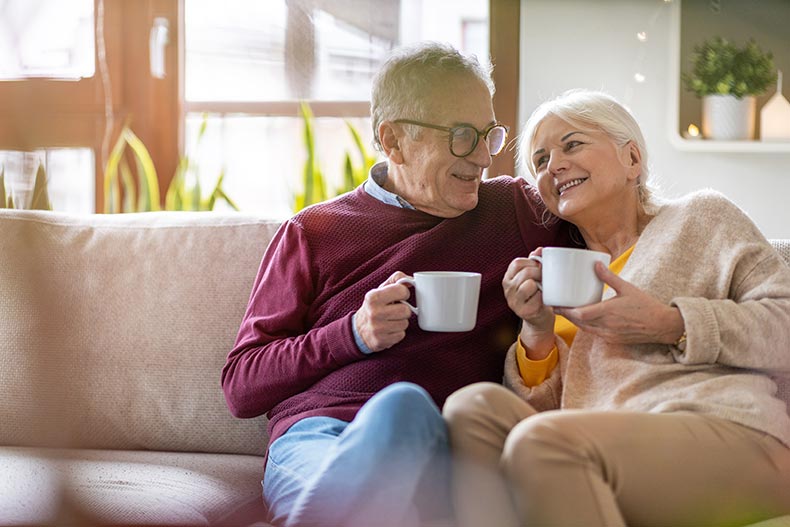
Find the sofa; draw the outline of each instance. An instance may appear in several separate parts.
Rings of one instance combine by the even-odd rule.
[[[237,213],[158,212],[116,215],[81,215],[0,209],[0,525],[178,525],[267,526],[261,495],[266,441],[266,417],[244,420],[231,417],[220,387],[220,372],[234,341],[263,252],[281,221]],[[790,527],[790,516],[758,524],[762,527]],[[775,240],[775,246],[790,263],[790,241]]]

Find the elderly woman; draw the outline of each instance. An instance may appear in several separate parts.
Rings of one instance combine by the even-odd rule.
[[[574,224],[589,249],[611,254],[611,267],[596,263],[595,273],[608,286],[601,303],[575,308],[550,308],[542,302],[540,263],[526,257],[513,260],[502,282],[510,308],[523,319],[520,335],[507,356],[505,387],[491,383],[474,384],[451,395],[444,409],[456,461],[455,492],[457,517],[461,526],[690,526],[739,525],[790,512],[790,419],[771,376],[790,372],[790,271],[745,213],[713,190],[696,192],[676,201],[659,202],[647,188],[647,154],[641,130],[629,112],[607,94],[575,90],[540,106],[528,120],[519,152],[532,173],[548,212]]]

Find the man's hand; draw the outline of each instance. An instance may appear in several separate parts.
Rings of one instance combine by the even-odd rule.
[[[655,343],[671,344],[684,332],[684,324],[679,309],[665,304],[615,274],[598,261],[595,265],[595,272],[599,278],[616,292],[616,296],[602,302],[576,308],[555,308],[555,312],[565,317],[579,328],[601,337],[607,342],[626,344]]]
[[[362,305],[354,317],[357,332],[371,351],[376,352],[389,348],[402,340],[405,336],[412,312],[407,306],[399,301],[409,299],[410,291],[406,285],[394,283],[408,275],[398,271],[392,275],[376,289],[367,292]]]

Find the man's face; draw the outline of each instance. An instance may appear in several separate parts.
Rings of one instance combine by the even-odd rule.
[[[449,218],[456,217],[476,207],[478,200],[478,192],[484,169],[491,165],[491,157],[485,140],[480,138],[474,150],[463,158],[456,157],[450,152],[448,132],[421,127],[416,141],[406,134],[401,135],[402,164],[391,165],[390,179],[394,191],[419,210],[440,217]],[[428,98],[428,110],[424,122],[447,127],[469,124],[479,130],[484,130],[496,121],[490,94],[486,86],[478,79],[466,76],[444,86],[438,86],[432,96]],[[414,116],[402,116],[407,119]]]

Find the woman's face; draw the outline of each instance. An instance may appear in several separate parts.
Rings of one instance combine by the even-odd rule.
[[[548,209],[557,216],[579,225],[587,225],[611,216],[629,212],[628,207],[637,204],[636,186],[641,170],[641,157],[638,149],[632,141],[620,147],[606,133],[588,128],[582,129],[550,114],[539,124],[533,140],[530,161],[534,168],[539,192]]]

